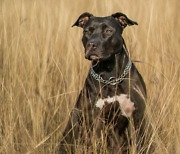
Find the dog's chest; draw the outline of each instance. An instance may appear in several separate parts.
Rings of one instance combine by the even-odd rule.
[[[109,96],[106,98],[100,98],[95,102],[95,106],[96,110],[100,112],[106,109],[108,105],[108,109],[111,110],[111,107],[116,104],[117,108],[119,107],[121,109],[122,115],[126,117],[130,117],[134,111],[135,109],[134,104],[135,103],[131,101],[129,97],[128,99],[128,95],[124,94],[119,94],[121,95],[117,95],[110,97]],[[118,103],[118,107],[117,105]]]

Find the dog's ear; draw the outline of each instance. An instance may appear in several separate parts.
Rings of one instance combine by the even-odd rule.
[[[73,26],[77,26],[83,28],[90,18],[90,17],[94,16],[93,15],[87,12],[86,12],[82,14],[81,14],[77,20],[72,26],[73,28]]]
[[[128,26],[137,25],[138,25],[138,23],[128,18],[125,14],[118,12],[119,13],[112,14],[112,18],[113,16],[120,24],[122,28],[125,28],[128,24]]]

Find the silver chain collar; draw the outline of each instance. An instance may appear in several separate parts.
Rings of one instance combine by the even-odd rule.
[[[113,86],[123,81],[125,77],[129,72],[132,66],[132,64],[131,60],[129,60],[123,72],[120,76],[120,77],[116,79],[115,77],[110,77],[109,80],[106,80],[104,79],[98,74],[94,71],[93,67],[91,67],[90,73],[93,78],[98,81],[105,84],[109,85],[113,85]]]

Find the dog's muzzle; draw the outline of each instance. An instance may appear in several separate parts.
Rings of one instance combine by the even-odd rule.
[[[88,58],[91,60],[99,60],[99,57],[96,55],[92,55]]]
[[[90,55],[86,54],[85,57],[86,59],[91,60],[99,60],[100,58],[96,55],[94,54]]]

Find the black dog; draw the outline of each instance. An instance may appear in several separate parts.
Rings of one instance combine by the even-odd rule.
[[[75,153],[76,148],[81,146],[81,149],[89,151],[93,149],[93,144],[95,144],[98,154],[103,148],[105,144],[107,148],[111,153],[127,153],[127,138],[125,134],[125,129],[127,128],[131,114],[134,124],[135,129],[139,134],[136,140],[139,140],[143,132],[143,127],[146,93],[146,88],[143,79],[130,59],[126,47],[122,34],[123,31],[126,26],[137,25],[137,22],[130,20],[124,13],[116,13],[111,16],[103,17],[96,17],[89,13],[83,13],[72,26],[77,26],[83,28],[83,35],[82,40],[85,50],[85,58],[91,60],[92,64],[83,89],[80,94],[76,104],[70,116],[70,119],[64,132],[60,148],[60,153]]]

